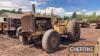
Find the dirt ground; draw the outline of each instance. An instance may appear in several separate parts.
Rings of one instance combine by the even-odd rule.
[[[41,46],[42,45],[39,45],[35,46],[31,44],[32,45],[21,45],[18,40],[19,39],[13,38],[12,38],[2,35],[0,35],[0,56],[98,56],[98,54],[94,52],[88,52],[90,53],[82,52],[78,52],[74,53],[76,52],[72,53],[74,52],[69,52],[68,50],[69,46],[93,46],[97,44],[97,41],[96,41],[99,37],[100,39],[100,29],[94,29],[86,28],[82,28],[81,31],[81,39],[77,42],[72,42],[66,39],[65,41],[64,39],[60,46],[58,50],[59,51],[57,51],[53,53],[49,53],[49,54],[44,51]]]

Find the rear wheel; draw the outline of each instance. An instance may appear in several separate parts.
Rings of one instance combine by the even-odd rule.
[[[60,35],[57,33],[59,32],[57,32],[52,29],[50,30],[49,30],[46,32],[45,33],[43,37],[42,42],[43,49],[47,52],[53,52],[57,50],[60,43]]]
[[[68,26],[68,38],[73,41],[78,41],[80,38],[80,30],[79,23],[75,20],[73,20],[69,22],[67,26]]]

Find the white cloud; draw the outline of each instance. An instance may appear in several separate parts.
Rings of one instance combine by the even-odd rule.
[[[37,6],[41,4],[40,2],[36,1],[30,1],[31,4],[35,4]]]
[[[12,2],[1,2],[1,6],[2,5],[6,7],[13,7],[16,6],[14,7],[18,6],[16,5]],[[13,4],[13,5],[12,6],[12,4]]]
[[[35,1],[27,0],[16,0],[18,1],[14,0],[9,0],[11,1],[7,0],[0,0],[0,9],[10,9],[11,10],[15,8],[15,9],[22,8],[24,12],[25,11],[33,11],[31,10],[32,4],[35,4],[37,6],[41,5],[45,5],[48,0],[33,0]],[[77,14],[81,14],[83,11],[86,15],[90,15],[94,12],[93,11],[89,11],[86,9],[82,9],[80,10],[79,8],[71,7],[72,11],[71,9],[70,12],[65,10],[65,9],[61,7],[55,8],[57,7],[48,7],[45,9],[40,9],[41,8],[36,9],[36,12],[40,12],[41,14],[45,13],[45,10],[46,10],[47,15],[48,14],[51,14],[52,9],[54,9],[53,12],[54,10],[54,14],[62,16],[66,15],[71,16],[72,15],[74,10],[78,11],[77,12]],[[96,14],[99,15],[100,15],[100,10],[96,11]],[[70,2],[75,2],[75,0],[67,0]],[[83,1],[83,0],[79,0],[81,1]],[[76,0],[78,1],[80,1],[78,0]],[[69,8],[68,7],[68,9],[69,9]]]
[[[94,13],[92,12],[85,12],[85,15],[92,15]]]
[[[36,0],[37,1],[25,0],[16,0],[18,1],[14,0],[9,0],[11,1],[5,0],[0,0],[0,9],[11,9],[9,10],[21,8],[24,10],[22,11],[31,11],[32,4],[36,4],[36,6],[43,4],[45,3],[43,2],[39,2]]]
[[[87,9],[83,9],[82,12],[87,12],[88,10]]]
[[[97,13],[95,14],[100,15],[100,10],[99,10],[95,12]]]
[[[9,0],[11,1],[5,0],[0,0],[0,5],[1,3],[0,8],[1,9],[11,9],[9,10],[21,8],[24,10],[22,11],[31,11],[32,7],[31,9],[33,3],[34,4],[37,6],[47,4],[45,3],[49,0],[33,0],[35,1],[29,0],[16,0],[18,1],[14,0]],[[40,9],[41,8],[36,9],[36,12],[41,12],[42,14],[46,12],[44,11],[46,10],[47,14],[51,14],[51,10],[54,9],[54,14],[58,15],[62,15],[60,16],[64,15],[65,10],[63,9],[65,8],[58,8],[52,7],[48,7],[45,9]]]
[[[75,12],[66,12],[65,15],[69,16],[73,16],[71,15]],[[76,11],[76,12],[78,15],[83,13],[79,11]]]
[[[64,16],[66,11],[65,10],[64,8],[60,8],[52,7],[48,7],[45,9],[37,9],[36,12],[38,12],[42,14],[46,12],[47,15],[50,15],[53,10],[53,14],[57,15]]]
[[[72,12],[66,12],[65,15],[70,16],[74,13]]]
[[[23,0],[25,1],[21,0],[16,0],[18,1],[14,0],[9,0],[11,1],[5,0],[1,0],[0,2],[1,6],[0,4],[0,9],[14,9],[15,8],[16,9],[21,8],[25,10],[26,8],[26,11],[28,7],[29,9],[30,4],[29,0]]]
[[[55,15],[64,16],[72,16],[72,15],[74,11],[67,11],[63,8],[59,7],[61,8],[52,7],[48,7],[45,9],[37,9],[36,12],[43,14],[44,14],[46,10],[46,14],[49,15],[51,14],[52,8]],[[94,11],[89,11],[85,9],[84,9],[80,11],[76,11],[77,14],[83,14],[84,13],[86,15],[92,15]],[[96,14],[99,15],[100,15],[100,10],[96,11]]]
[[[79,15],[84,13],[86,15],[91,15],[95,12],[93,11],[83,11],[85,12],[81,11],[77,11],[75,12]],[[72,16],[73,12],[66,12],[65,15],[70,16]],[[100,15],[100,11],[95,13],[98,15]]]

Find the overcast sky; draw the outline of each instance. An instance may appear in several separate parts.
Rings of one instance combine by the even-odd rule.
[[[51,9],[53,8],[55,12],[55,14],[63,16],[64,15],[70,15],[75,11],[77,11],[78,14],[82,13],[80,12],[84,12],[88,15],[91,14],[95,11],[98,13],[96,14],[100,14],[100,0],[0,0],[0,9],[12,9],[16,8],[14,9],[22,8],[24,12],[25,11],[31,11],[32,10],[31,7],[32,7],[31,4],[36,4],[36,12],[39,12],[44,13],[46,9],[47,14],[50,14],[51,13]]]

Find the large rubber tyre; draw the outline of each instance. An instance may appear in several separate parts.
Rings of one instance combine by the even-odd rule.
[[[19,27],[16,31],[16,37],[19,37],[20,35],[21,30],[22,32],[22,27]]]
[[[51,30],[46,31],[43,37],[42,42],[42,46],[45,51],[49,53],[56,51],[58,49],[60,42],[60,37],[59,33],[53,30],[53,29],[49,29]]]
[[[28,44],[28,37],[19,36],[19,40],[21,44],[26,45]]]
[[[73,41],[78,41],[80,38],[80,28],[79,24],[76,20],[72,20],[68,23],[67,27],[68,25],[68,38]]]

